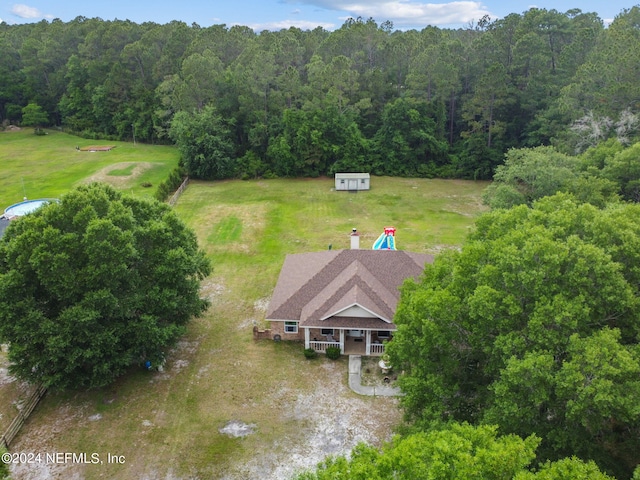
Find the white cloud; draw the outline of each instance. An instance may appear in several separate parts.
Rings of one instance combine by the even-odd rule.
[[[318,27],[321,27],[327,30],[332,30],[337,27],[335,24],[322,22],[317,22],[301,20],[281,20],[283,21],[278,21],[246,25],[250,28],[257,32],[265,30],[275,31],[285,29],[292,27],[296,27],[302,30],[312,30]]]
[[[22,4],[14,4],[11,10],[13,14],[21,18],[28,19],[40,18],[43,16],[40,11],[36,8],[32,7]]]
[[[289,0],[288,3],[298,3],[309,4],[331,10],[343,11],[354,17],[373,18],[379,22],[390,20],[398,27],[403,27],[434,25],[463,24],[480,19],[485,15],[491,15],[488,9],[479,1],[455,1],[447,3],[427,3],[418,1],[402,0],[373,0],[367,1],[359,0]]]

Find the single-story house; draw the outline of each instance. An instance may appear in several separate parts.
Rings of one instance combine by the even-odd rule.
[[[370,190],[370,173],[335,173],[335,190],[349,191]]]
[[[323,353],[329,345],[339,347],[343,354],[383,355],[386,341],[391,340],[396,329],[393,319],[400,294],[399,288],[407,277],[416,279],[423,273],[426,263],[432,263],[434,256],[394,250],[359,250],[352,242],[352,250],[330,250],[312,253],[292,254],[286,257],[266,315],[266,320],[270,321],[273,339],[303,340],[306,348],[312,348]]]

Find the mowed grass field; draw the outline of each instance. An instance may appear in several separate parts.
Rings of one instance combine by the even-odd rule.
[[[193,182],[179,201],[176,210],[182,219],[194,228],[201,245],[213,260],[214,274],[237,287],[241,298],[269,297],[286,254],[323,250],[331,247],[336,249],[349,248],[351,228],[358,228],[362,248],[370,248],[386,226],[397,228],[396,243],[398,249],[424,253],[435,253],[461,244],[477,216],[486,209],[481,202],[481,192],[488,184],[481,182],[374,177],[371,191],[355,193],[333,191],[333,179],[236,181],[211,183]],[[253,281],[247,284],[245,275],[250,275]]]
[[[170,354],[163,372],[148,372],[138,368],[108,388],[88,392],[48,393],[11,446],[11,451],[44,453],[63,452],[98,454],[101,463],[30,464],[13,467],[14,478],[219,479],[286,478],[298,468],[311,467],[326,455],[344,453],[361,439],[377,444],[389,437],[401,418],[396,399],[360,397],[347,388],[347,359],[332,362],[322,357],[310,362],[302,356],[302,345],[252,340],[253,324],[264,326],[264,313],[286,254],[349,247],[349,234],[354,226],[361,232],[361,248],[369,248],[386,225],[396,227],[398,249],[435,253],[461,244],[476,218],[484,209],[479,198],[487,183],[475,182],[373,177],[371,191],[354,194],[333,191],[333,179],[192,182],[174,209],[194,231],[213,264],[213,274],[203,282],[202,294],[211,300],[211,307],[204,316],[191,322],[186,336]],[[233,438],[219,431],[232,420],[250,425],[255,433],[242,438]],[[108,461],[115,456],[124,463]]]
[[[84,139],[53,130],[47,130],[48,134],[43,136],[34,136],[32,128],[25,128],[19,131],[0,131],[0,213],[8,206],[21,201],[25,195],[30,199],[58,197],[81,182],[96,180],[104,181],[137,196],[152,197],[157,186],[178,163],[179,153],[175,148],[167,146],[156,146],[115,141],[92,140]],[[113,150],[101,152],[79,151],[75,147],[82,148],[101,145],[114,146]],[[142,183],[150,183],[152,187],[143,187]]]

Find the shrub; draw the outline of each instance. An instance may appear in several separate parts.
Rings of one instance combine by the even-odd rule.
[[[304,350],[304,356],[308,359],[313,359],[317,357],[318,356],[317,352],[313,349],[312,348],[308,348]]]
[[[174,192],[178,189],[184,179],[186,175],[185,171],[181,166],[177,166],[169,175],[168,178],[159,184],[155,193],[154,197],[159,201],[163,202]]]
[[[341,352],[339,347],[331,346],[326,348],[326,356],[331,359],[334,360],[338,359],[341,356]]]

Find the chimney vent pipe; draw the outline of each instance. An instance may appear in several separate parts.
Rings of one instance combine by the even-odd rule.
[[[351,249],[359,249],[360,247],[360,243],[359,234],[356,229],[357,228],[353,228],[350,236],[351,242]]]

